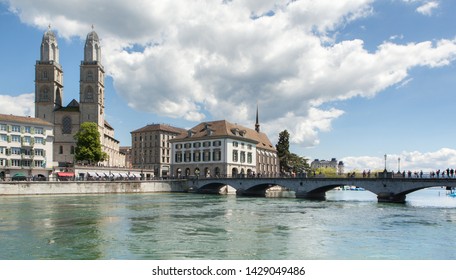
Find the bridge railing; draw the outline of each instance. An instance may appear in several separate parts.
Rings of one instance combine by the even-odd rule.
[[[172,179],[218,179],[216,178],[225,179],[263,179],[274,178],[278,179],[293,178],[317,178],[324,179],[322,178],[331,179],[349,178],[358,179],[379,179],[383,178],[388,179],[456,179],[456,172],[451,173],[450,171],[437,172],[436,171],[424,172],[419,171],[395,172],[351,172],[340,174],[333,174],[329,175],[310,173],[304,173],[295,175],[279,174],[267,174],[247,175],[243,174],[233,175],[223,175],[201,176],[181,176]]]

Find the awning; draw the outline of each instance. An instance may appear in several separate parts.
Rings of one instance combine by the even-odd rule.
[[[74,173],[72,172],[59,172],[56,174],[60,177],[74,177]]]

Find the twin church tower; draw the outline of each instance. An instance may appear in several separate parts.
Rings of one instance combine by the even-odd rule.
[[[104,80],[105,72],[101,60],[101,45],[97,33],[93,30],[87,35],[84,48],[84,59],[81,63],[80,70],[79,102],[73,99],[67,106],[63,106],[63,69],[59,62],[59,50],[57,40],[53,31],[49,28],[43,35],[40,52],[40,60],[36,61],[35,70],[35,117],[39,118],[54,124],[54,161],[63,164],[74,162],[74,152],[76,144],[74,137],[83,122],[93,122],[97,124],[101,138],[102,148],[110,158],[102,164],[109,166],[125,166],[125,156],[119,153],[119,141],[114,138],[114,129],[105,121],[105,93]]]

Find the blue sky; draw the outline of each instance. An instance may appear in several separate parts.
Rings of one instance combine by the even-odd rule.
[[[395,169],[400,156],[402,169],[456,168],[455,92],[456,86],[456,0],[419,0],[273,1],[119,1],[60,1],[0,0],[0,31],[3,38],[0,47],[0,112],[33,116],[34,64],[38,58],[42,35],[50,24],[58,36],[60,59],[64,72],[64,104],[79,96],[79,65],[82,58],[85,37],[93,24],[102,41],[103,63],[108,74],[106,81],[106,119],[115,129],[115,135],[122,145],[130,145],[130,132],[149,123],[163,123],[188,128],[200,122],[222,119],[253,127],[256,108],[259,104],[261,128],[275,144],[280,131],[287,129],[292,137],[291,151],[311,159],[329,159],[334,157],[345,162],[348,169],[376,169],[384,166],[383,154],[388,154],[388,168]]]

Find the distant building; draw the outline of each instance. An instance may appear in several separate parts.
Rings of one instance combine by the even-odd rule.
[[[336,158],[332,158],[331,161],[324,160],[320,160],[316,159],[311,163],[311,169],[316,170],[314,169],[325,168],[331,168],[337,171],[335,172],[340,175],[344,173],[344,163],[341,161],[337,162]]]
[[[201,123],[187,131],[186,134],[180,136],[170,141],[173,145],[172,156],[173,176],[179,177],[184,176],[222,177],[226,176],[230,177],[243,176],[276,176],[279,172],[279,162],[275,148],[269,140],[266,134],[260,132],[258,120],[254,130],[249,128],[223,120],[207,122]]]
[[[53,124],[37,118],[8,115],[0,114],[0,180],[23,179],[41,179],[48,178],[53,170],[53,143],[54,137],[53,128]]]
[[[128,168],[132,168],[132,150],[131,146],[122,146],[119,148],[119,152],[125,156],[125,167]]]
[[[150,124],[131,132],[132,141],[131,156],[132,167],[139,169],[152,170],[156,177],[167,177],[170,175],[171,167],[171,158],[172,156],[170,139],[171,140],[186,133],[186,130],[168,125],[164,124]]]

